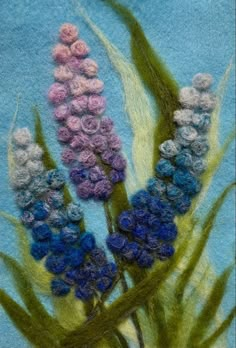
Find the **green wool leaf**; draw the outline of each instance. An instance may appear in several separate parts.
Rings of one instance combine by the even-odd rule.
[[[41,328],[35,320],[31,318],[29,314],[3,290],[0,289],[0,304],[16,327],[27,339],[31,343],[35,346],[41,348],[54,348],[58,347],[56,337],[53,338],[46,329],[42,330]]]
[[[212,287],[211,292],[204,305],[199,315],[195,320],[195,324],[190,333],[189,342],[187,346],[192,347],[199,347],[199,343],[205,336],[212,322],[221,303],[226,290],[228,279],[233,269],[232,265],[224,271],[222,275],[218,277]]]
[[[206,348],[215,347],[213,346],[218,339],[230,326],[232,322],[236,315],[236,307],[234,307],[230,312],[226,318],[222,323],[216,330],[216,331],[209,336],[206,340],[199,344],[199,348]]]
[[[177,281],[176,289],[176,293],[179,298],[179,300],[183,298],[185,289],[191,276],[193,273],[199,260],[200,259],[213,227],[214,222],[221,207],[225,200],[227,195],[232,189],[235,185],[235,183],[231,183],[233,184],[228,185],[214,203],[209,211],[203,224],[202,229],[201,235],[196,245],[188,263],[186,269],[182,272]]]
[[[64,329],[60,326],[56,319],[50,316],[38,299],[35,294],[32,285],[28,276],[26,272],[20,264],[15,260],[11,257],[1,252],[0,253],[0,258],[2,259],[14,278],[15,284],[16,287],[22,300],[31,314],[35,320],[40,320],[44,326],[48,328],[51,332],[59,337],[62,337],[64,333]]]
[[[159,145],[166,140],[173,137],[175,129],[173,121],[173,112],[178,109],[179,105],[178,96],[178,86],[171,74],[161,59],[151,46],[146,37],[141,26],[131,12],[125,7],[113,0],[105,0],[105,3],[111,7],[116,12],[127,27],[131,35],[131,49],[133,61],[142,80],[155,99],[158,108],[160,112],[159,118],[155,128],[154,141],[153,166],[155,166],[159,156]]]

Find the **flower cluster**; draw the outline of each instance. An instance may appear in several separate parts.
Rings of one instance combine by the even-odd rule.
[[[56,119],[60,124],[58,131],[58,139],[64,146],[62,154],[62,160],[65,165],[69,166],[71,181],[76,185],[78,197],[85,199],[92,198],[102,200],[106,200],[111,194],[113,189],[113,185],[124,180],[125,174],[126,161],[120,152],[121,146],[120,138],[114,133],[112,120],[109,117],[103,116],[106,105],[106,99],[100,94],[103,90],[103,82],[96,77],[98,69],[97,63],[93,60],[87,57],[90,50],[86,43],[82,40],[78,38],[78,32],[76,27],[70,24],[64,24],[60,30],[60,39],[62,43],[57,44],[53,50],[53,57],[58,65],[54,72],[56,82],[49,88],[48,97],[51,103],[55,105],[54,114]]]
[[[165,260],[173,255],[174,249],[171,244],[177,236],[177,229],[173,219],[176,215],[186,213],[190,207],[192,198],[201,190],[201,184],[199,178],[206,168],[204,157],[208,150],[207,134],[211,121],[211,115],[216,103],[216,98],[209,90],[212,83],[212,77],[208,74],[198,74],[193,77],[192,87],[185,87],[180,90],[179,100],[183,108],[174,112],[174,120],[177,126],[174,139],[165,140],[159,147],[161,157],[156,166],[156,176],[149,179],[145,190],[140,190],[131,199],[132,210],[122,212],[118,219],[120,230],[129,234],[127,236],[117,233],[108,237],[107,244],[111,251],[121,256],[124,260],[137,262],[140,267],[151,267],[155,258]]]
[[[63,188],[65,181],[63,174],[57,169],[46,171],[43,164],[42,159],[43,151],[37,144],[33,143],[31,134],[26,127],[18,130],[13,134],[13,140],[15,145],[14,154],[14,168],[12,178],[12,183],[13,187],[16,191],[16,202],[22,212],[21,219],[22,223],[31,231],[32,240],[30,252],[33,258],[37,261],[43,260],[46,269],[54,275],[51,285],[52,293],[57,296],[63,296],[69,293],[73,286],[75,289],[75,296],[82,300],[88,300],[95,296],[97,292],[104,292],[111,287],[117,272],[115,263],[109,263],[103,250],[96,246],[96,242],[92,233],[80,231],[79,223],[83,217],[82,209],[79,204],[69,203],[66,207],[64,203]]]

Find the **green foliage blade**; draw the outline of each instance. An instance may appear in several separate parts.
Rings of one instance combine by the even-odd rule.
[[[199,345],[199,348],[206,348],[215,347],[213,346],[218,339],[230,326],[232,322],[236,315],[236,307],[234,307],[230,312],[226,318],[216,330],[214,333]]]
[[[129,10],[125,7],[113,0],[105,0],[105,3],[111,7],[120,17],[131,34],[131,49],[133,61],[143,82],[155,99],[158,108],[160,112],[159,118],[155,128],[154,141],[153,165],[155,165],[159,157],[159,152],[158,147],[163,141],[172,137],[175,129],[173,121],[173,112],[179,107],[178,94],[178,88],[177,84],[160,57],[159,57],[150,44],[147,39],[140,24]]]
[[[211,232],[216,218],[219,211],[227,195],[232,189],[235,185],[235,183],[231,183],[233,184],[228,185],[220,195],[214,203],[212,207],[207,215],[202,227],[202,233],[200,238],[196,245],[186,268],[179,277],[177,281],[176,289],[176,293],[180,300],[184,294],[184,290],[190,278],[193,273],[200,258],[202,254]]]
[[[199,347],[199,342],[203,339],[209,328],[221,303],[226,290],[228,280],[233,268],[234,267],[230,266],[224,271],[222,275],[218,277],[212,287],[210,294],[205,303],[200,313],[194,322],[196,323],[192,329],[190,334],[189,341],[189,345],[192,345],[194,347]]]

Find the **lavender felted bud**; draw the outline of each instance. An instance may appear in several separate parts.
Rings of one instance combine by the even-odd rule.
[[[191,200],[189,196],[188,195],[184,195],[179,198],[178,198],[173,202],[174,204],[175,209],[178,214],[185,214],[189,209],[191,205]]]
[[[66,257],[70,266],[74,267],[78,267],[82,265],[84,261],[84,256],[85,258],[84,252],[80,249],[75,248],[71,247],[72,248],[69,248],[66,254]]]
[[[66,23],[62,25],[60,29],[60,34],[59,34],[61,41],[67,44],[71,44],[72,43],[76,40],[78,35],[78,31],[76,27],[76,26],[73,25],[69,23]]]
[[[104,163],[107,164],[111,165],[115,154],[114,151],[110,150],[106,150],[101,154],[101,158]]]
[[[174,121],[180,126],[190,125],[192,120],[193,111],[189,109],[182,109],[180,110],[176,110],[174,113]]]
[[[94,198],[97,199],[105,200],[111,195],[112,191],[112,186],[109,180],[105,179],[99,181],[95,184],[93,192],[94,194]]]
[[[96,164],[97,160],[95,155],[92,151],[88,150],[81,151],[78,157],[78,161],[83,165],[83,167],[87,168],[92,167]]]
[[[66,104],[62,104],[58,106],[54,109],[54,115],[56,119],[56,120],[60,122],[65,120],[69,117],[70,113],[70,109],[68,105]]]
[[[47,182],[51,188],[56,189],[58,189],[62,187],[65,183],[65,178],[63,174],[60,170],[56,169],[54,169],[47,172]]]
[[[162,177],[168,177],[172,176],[173,173],[175,168],[171,163],[170,161],[165,159],[161,159],[157,164],[155,169],[156,169],[157,174],[161,176]]]
[[[82,113],[86,111],[88,106],[88,96],[84,95],[82,95],[73,99],[72,100],[70,106],[71,104],[71,109],[73,113],[81,114]]]
[[[91,147],[96,153],[101,153],[107,149],[107,140],[105,136],[99,134],[95,134],[95,135],[91,137],[91,143],[90,141]]]
[[[100,124],[100,128],[99,130],[102,135],[106,135],[110,134],[113,128],[113,122],[110,118],[106,117],[103,117],[101,120]]]
[[[60,82],[65,82],[72,79],[73,78],[73,74],[69,68],[69,67],[65,65],[61,65],[56,68],[55,68],[54,72],[54,76],[55,80],[59,81]]]
[[[206,73],[199,73],[194,76],[192,81],[193,87],[194,87],[200,91],[209,89],[211,87],[213,80],[211,75]]]
[[[16,167],[12,176],[11,179],[12,184],[15,189],[25,188],[30,182],[31,180],[31,176],[29,172],[26,168],[20,167]]]
[[[107,139],[109,148],[112,150],[116,151],[120,150],[122,145],[121,142],[120,138],[115,134],[109,134],[111,135],[107,135]]]
[[[86,115],[81,118],[81,126],[84,132],[89,135],[94,134],[98,131],[100,126],[100,122],[99,119],[98,119],[93,116],[89,115]]]
[[[81,123],[80,118],[79,118],[75,116],[69,116],[66,121],[66,124],[68,128],[71,132],[77,132],[79,131],[81,127]]]
[[[30,160],[41,160],[41,159],[43,155],[43,151],[41,147],[37,144],[32,144],[28,146],[27,150],[28,156]]]
[[[75,136],[74,135],[70,143],[71,148],[76,149],[79,151],[85,150],[89,148],[90,146],[90,140],[89,136],[88,136],[81,131],[82,132],[78,132]]]
[[[126,241],[125,245],[120,252],[120,254],[125,261],[131,262],[137,259],[141,252],[141,248],[140,248],[138,243],[136,242],[130,242]]]
[[[135,228],[136,224],[132,211],[124,211],[119,215],[118,220],[118,221],[120,228],[124,231],[131,231]]]
[[[80,58],[84,57],[88,54],[90,50],[86,43],[82,40],[76,40],[71,46],[71,51],[73,55]]]
[[[70,172],[70,177],[72,181],[74,184],[78,184],[88,179],[89,173],[87,169],[81,168],[72,168]]]
[[[67,97],[68,96],[68,92],[67,88],[64,84],[58,83],[54,83],[50,88],[48,92],[48,99],[54,104],[59,104],[63,102]]]
[[[97,166],[95,166],[89,169],[89,178],[92,182],[96,182],[102,180],[103,178],[104,180],[106,176],[104,171],[101,167]]]
[[[203,111],[210,112],[215,108],[216,104],[217,101],[216,96],[211,93],[209,93],[203,92],[205,93],[201,93],[199,102],[199,106]]]
[[[185,87],[181,89],[179,95],[179,100],[183,107],[190,109],[194,109],[198,107],[199,104],[200,94],[195,88],[191,87]]]
[[[120,154],[115,154],[112,160],[111,166],[113,166],[111,167],[117,170],[124,170],[126,166],[126,161],[124,157]]]
[[[124,181],[125,179],[125,171],[123,170],[118,170],[112,169],[109,174],[109,176],[113,184]]]
[[[168,158],[170,158],[176,156],[180,150],[180,145],[172,140],[168,140],[164,142],[159,146],[159,148],[163,157]]]
[[[80,183],[77,187],[77,193],[79,197],[83,199],[87,199],[91,197],[93,195],[94,189],[94,185],[91,181],[87,180],[83,181],[85,182]]]
[[[83,285],[79,285],[75,290],[75,296],[79,299],[83,301],[87,301],[92,299],[94,295],[94,290],[90,285],[85,282]]]
[[[65,45],[61,44],[57,44],[53,49],[52,55],[54,59],[55,60],[59,63],[65,63],[69,60],[71,56],[71,52],[69,48]]]
[[[67,62],[67,64],[66,64],[73,73],[80,73],[80,67],[83,60],[84,59],[80,59],[74,56],[72,56]]]
[[[29,159],[28,152],[22,149],[19,149],[14,152],[14,159],[15,163],[16,163],[20,166],[24,165],[27,161]]]
[[[88,76],[88,77],[92,77],[96,76],[98,71],[98,67],[97,63],[93,60],[89,58],[87,58],[82,60],[80,68],[81,72]]]
[[[90,95],[88,99],[88,108],[89,112],[95,115],[100,115],[105,111],[106,105],[106,99],[102,96],[96,95]]]
[[[74,151],[71,149],[68,148],[64,149],[61,155],[62,162],[67,165],[71,165],[76,159],[76,155]]]
[[[70,203],[67,207],[67,215],[68,219],[74,222],[76,221],[80,221],[81,220],[83,216],[83,212],[81,206],[78,204]]]
[[[14,143],[18,146],[27,147],[32,141],[32,136],[28,128],[19,128],[21,129],[17,129],[13,134],[13,139]]]

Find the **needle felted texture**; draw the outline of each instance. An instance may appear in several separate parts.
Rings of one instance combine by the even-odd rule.
[[[90,51],[90,49],[84,41],[78,38],[77,30],[72,24],[64,24],[60,30],[60,38],[63,44],[59,43],[53,48],[53,58],[59,64],[53,73],[56,81],[50,88],[48,94],[48,98],[55,106],[54,116],[60,124],[57,135],[60,142],[65,146],[61,156],[63,163],[70,168],[70,176],[71,180],[76,186],[77,193],[79,197],[85,199],[94,198],[98,200],[107,200],[113,191],[113,186],[117,183],[122,182],[125,178],[125,173],[126,161],[119,151],[121,148],[121,142],[118,136],[113,132],[113,122],[110,117],[102,116],[106,107],[106,101],[104,97],[100,95],[103,90],[103,82],[97,78],[98,66],[95,61],[87,57]],[[68,31],[70,36],[67,40]]]
[[[83,217],[83,213],[80,205],[71,202],[65,206],[63,192],[65,183],[65,179],[62,173],[56,169],[45,171],[42,159],[43,153],[42,149],[35,143],[33,143],[32,136],[27,128],[17,129],[13,134],[13,140],[15,145],[13,174],[11,178],[12,185],[16,192],[16,202],[22,212],[21,221],[31,232],[32,240],[30,252],[33,258],[37,261],[43,261],[48,272],[52,273],[54,277],[51,282],[51,290],[53,295],[58,296],[64,296],[68,294],[73,286],[77,298],[83,300],[89,300],[95,296],[96,292],[104,293],[111,287],[116,274],[116,265],[107,261],[105,253],[101,249],[96,246],[96,242],[92,233],[88,232],[81,233],[79,223]]]
[[[207,133],[210,126],[210,117],[216,103],[216,98],[209,90],[213,78],[208,74],[196,74],[193,79],[193,86],[181,88],[178,98],[183,108],[174,112],[174,120],[177,125],[174,139],[165,140],[159,147],[161,158],[156,165],[156,176],[148,180],[146,190],[141,190],[134,194],[131,200],[132,209],[121,213],[118,219],[119,227],[127,236],[120,233],[113,234],[107,238],[107,244],[110,250],[128,262],[136,262],[141,267],[151,267],[156,258],[162,261],[171,257],[174,253],[174,249],[171,243],[177,238],[177,228],[174,222],[174,216],[184,214],[189,210],[192,198],[201,190],[201,184],[198,178],[206,169],[204,158],[208,150]]]

